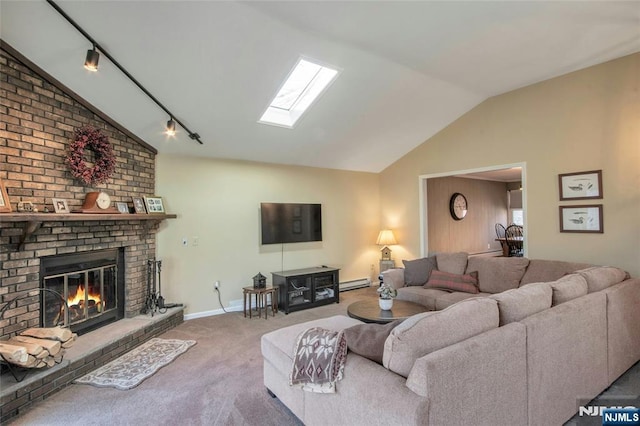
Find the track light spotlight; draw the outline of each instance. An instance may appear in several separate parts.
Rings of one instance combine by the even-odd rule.
[[[88,42],[92,44],[92,49],[88,50],[84,66],[88,70],[94,72],[98,70],[98,64],[101,53],[132,82],[141,90],[159,107],[171,118],[167,123],[166,134],[173,137],[176,133],[176,124],[183,128],[188,136],[202,145],[199,134],[190,130],[182,121],[173,118],[173,114],[136,79],[107,51],[99,44],[76,22],[58,6],[54,0],[45,0],[53,8],[70,24],[87,39]]]
[[[95,46],[93,48],[87,51],[86,59],[84,65],[85,68],[90,71],[95,72],[98,70],[99,54],[97,50],[96,51]]]
[[[174,136],[176,132],[175,129],[175,123],[173,119],[172,118],[167,122],[166,129],[166,134],[169,136]]]

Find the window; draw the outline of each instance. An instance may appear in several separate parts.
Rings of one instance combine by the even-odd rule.
[[[522,226],[524,225],[523,222],[522,189],[518,190],[512,190],[508,191],[509,197],[509,207],[510,223]]]
[[[258,122],[262,123],[292,128],[296,122],[311,105],[335,79],[338,74],[337,70],[320,65],[305,59],[300,59]]]
[[[523,210],[521,209],[512,209],[511,212],[511,223],[522,226],[524,226],[523,219]]]

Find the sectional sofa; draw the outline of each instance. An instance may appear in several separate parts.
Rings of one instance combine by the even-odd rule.
[[[382,365],[370,359],[366,353],[348,352],[343,379],[337,382],[336,394],[310,394],[288,384],[296,337],[311,326],[334,330],[357,330],[375,326],[344,316],[336,316],[287,327],[264,335],[261,342],[264,361],[264,385],[306,424],[421,425],[560,425],[577,413],[579,405],[598,395],[640,358],[640,279],[630,277],[621,269],[547,260],[467,258],[465,254],[463,273],[477,272],[480,291],[472,296],[456,295],[460,300],[450,304],[453,292],[442,290],[421,295],[422,286],[400,284],[400,271],[390,272],[399,288],[399,297],[421,302],[432,308],[444,308],[411,317],[392,329],[389,335],[376,344],[384,345]],[[460,272],[460,265],[449,256],[443,256],[435,268]],[[523,271],[515,285],[515,269]]]

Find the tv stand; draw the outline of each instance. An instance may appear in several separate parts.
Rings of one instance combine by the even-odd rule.
[[[339,269],[325,266],[317,267],[302,269],[277,272],[272,272],[272,278],[273,286],[278,287],[279,299],[278,307],[287,313],[333,303],[339,303]]]

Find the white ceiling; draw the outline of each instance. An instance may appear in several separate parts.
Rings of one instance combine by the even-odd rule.
[[[201,135],[204,145],[193,142],[182,129],[174,139],[161,133],[168,117],[102,55],[99,73],[90,73],[81,66],[90,44],[45,1],[1,1],[0,34],[3,40],[162,153],[168,153],[379,172],[488,97],[615,58],[640,51],[640,2],[522,1],[507,2],[462,1],[281,1],[236,2],[226,1],[57,1],[58,5],[82,27],[188,127]],[[285,77],[301,55],[341,68],[338,79],[292,130],[256,123]]]

